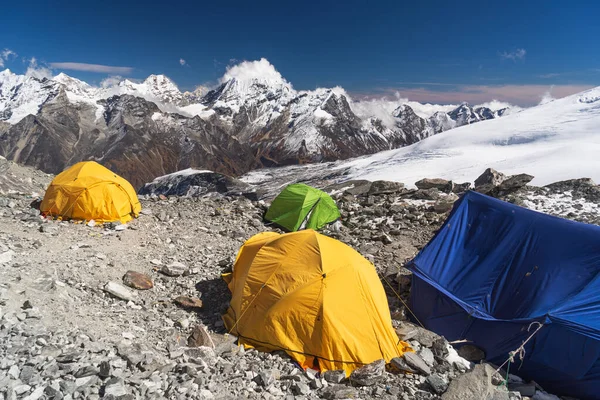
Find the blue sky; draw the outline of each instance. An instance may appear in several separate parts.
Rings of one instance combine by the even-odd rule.
[[[189,90],[200,84],[215,84],[229,65],[245,60],[268,59],[297,90],[339,85],[355,96],[392,96],[396,93],[414,100],[435,102],[482,101],[496,99],[527,105],[536,103],[546,90],[558,97],[600,84],[600,22],[600,2],[518,1],[459,1],[319,1],[287,2],[283,1],[167,2],[161,5],[150,2],[85,2],[35,1],[5,3],[0,18],[0,49],[10,49],[17,56],[4,52],[3,66],[23,74],[34,57],[38,68],[52,68],[52,73],[63,72],[96,84],[112,74],[140,80],[153,73],[163,73],[173,79],[181,89]],[[116,69],[85,66],[81,64],[120,67]]]

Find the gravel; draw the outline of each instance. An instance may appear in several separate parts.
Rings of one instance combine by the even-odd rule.
[[[29,186],[0,196],[0,399],[230,399],[328,398],[440,399],[451,383],[468,372],[469,363],[459,359],[445,339],[407,322],[407,309],[385,283],[393,322],[401,339],[409,341],[416,352],[394,360],[386,370],[381,361],[363,367],[347,380],[342,371],[329,371],[322,376],[315,371],[301,371],[284,352],[264,353],[235,345],[236,338],[226,333],[220,316],[228,308],[229,292],[220,274],[231,269],[237,250],[252,234],[276,229],[261,222],[268,203],[218,195],[203,197],[142,197],[143,213],[124,228],[44,220],[29,205],[37,198]],[[337,187],[334,196],[341,209],[342,221],[327,228],[324,233],[349,244],[370,260],[405,301],[410,292],[410,272],[403,267],[438,230],[457,196],[451,191],[458,188],[440,181],[428,181],[425,189],[405,189],[402,185],[379,182],[374,186],[363,183],[351,192]],[[587,203],[577,218],[595,222],[595,191],[579,181],[573,190],[564,182],[557,189],[524,187],[501,195],[509,201],[549,208],[557,195]]]

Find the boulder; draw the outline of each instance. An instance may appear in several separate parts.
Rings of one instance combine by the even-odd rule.
[[[385,360],[381,359],[359,368],[353,371],[349,378],[351,382],[355,383],[361,386],[372,386],[376,384],[382,380],[385,370]]]
[[[453,182],[444,179],[436,178],[431,179],[429,178],[424,178],[419,181],[415,182],[415,186],[419,189],[423,189],[424,190],[433,188],[446,193],[449,193],[453,191],[454,186]]]
[[[505,180],[498,186],[501,191],[511,191],[519,189],[525,186],[532,180],[533,180],[534,176],[526,174],[517,174],[519,175],[514,175]]]
[[[502,173],[495,170],[491,168],[487,168],[475,181],[475,189],[480,188],[484,186],[490,186],[494,187],[499,185],[508,178]]]
[[[393,194],[401,192],[404,188],[404,183],[389,181],[378,180],[380,181],[374,181],[371,185],[370,189],[368,193],[370,195],[374,195]]]
[[[486,400],[509,400],[509,394],[503,386],[497,386],[493,384],[492,379],[497,374],[494,368],[488,364],[477,364],[473,370],[455,378],[450,384],[447,390],[442,396],[442,400],[465,400],[469,399]],[[500,381],[503,378],[499,377]]]

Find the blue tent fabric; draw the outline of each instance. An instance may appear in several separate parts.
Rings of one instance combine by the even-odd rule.
[[[527,331],[533,321],[545,324],[527,345],[525,359],[517,373],[556,393],[587,399],[600,399],[600,227],[559,218],[536,212],[474,192],[467,192],[455,205],[449,217],[435,236],[408,266],[413,271],[412,308],[416,316],[425,326],[452,341],[466,339],[485,349],[487,360],[500,364],[533,332],[534,327]]]

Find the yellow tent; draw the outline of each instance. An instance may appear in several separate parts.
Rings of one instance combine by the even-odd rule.
[[[389,360],[411,350],[407,343],[399,340],[393,328],[386,296],[374,266],[357,252],[345,244],[311,230],[306,230],[281,235],[273,232],[260,233],[249,239],[240,249],[232,273],[224,277],[232,293],[230,307],[223,318],[228,331],[238,336],[240,343],[263,351],[284,350],[304,368],[315,368],[321,371],[343,369],[348,374],[355,369],[379,359]]]
[[[94,220],[98,222],[106,222],[119,221],[124,223],[139,215],[141,207],[134,188],[129,182],[96,162],[90,161],[78,163],[56,176],[48,188],[39,209],[43,215],[82,220]]]

